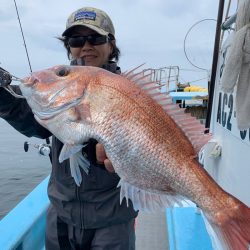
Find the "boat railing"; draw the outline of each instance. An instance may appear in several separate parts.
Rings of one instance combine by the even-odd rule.
[[[177,66],[170,66],[166,67],[156,68],[157,69],[152,68],[144,69],[143,72],[144,75],[151,74],[151,80],[156,82],[161,86],[161,90],[168,93],[169,92],[174,90],[175,91],[177,90],[179,82],[179,67]]]
[[[26,197],[13,209],[0,221],[0,245],[1,250],[24,249],[35,249],[37,250],[44,249],[45,235],[45,224],[46,212],[48,208],[49,204],[49,200],[47,194],[47,189],[49,176],[43,181]]]

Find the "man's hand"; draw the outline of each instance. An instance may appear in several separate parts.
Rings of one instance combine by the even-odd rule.
[[[6,86],[10,85],[11,81],[12,81],[12,77],[10,73],[4,69],[0,67],[0,87],[8,87]]]
[[[101,163],[105,165],[105,167],[109,172],[114,173],[115,171],[111,162],[107,157],[105,152],[104,147],[102,144],[98,143],[97,142],[96,149],[96,155],[97,163]]]

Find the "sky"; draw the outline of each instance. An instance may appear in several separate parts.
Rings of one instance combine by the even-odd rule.
[[[119,64],[123,71],[134,68],[139,65],[145,63],[144,68],[151,68],[155,69],[175,66],[179,66],[179,82],[184,83],[190,82],[194,85],[206,86],[212,63],[212,58],[217,15],[218,11],[219,0],[105,0],[76,0],[72,1],[64,0],[16,0],[17,5],[32,69],[32,72],[60,64],[69,64],[65,50],[57,37],[61,35],[65,28],[66,20],[71,13],[79,8],[89,6],[99,8],[108,13],[112,20],[115,27],[117,45],[121,51],[121,56]],[[1,0],[0,13],[0,67],[4,68],[14,75],[23,77],[29,74],[30,70],[15,7],[14,0]],[[232,0],[229,14],[235,14],[237,0]],[[177,72],[171,72],[171,80],[174,85]],[[191,63],[187,60],[184,51],[184,38],[185,40],[185,51]],[[224,2],[226,8],[228,0]]]

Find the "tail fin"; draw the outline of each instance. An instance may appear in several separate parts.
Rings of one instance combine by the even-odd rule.
[[[221,224],[216,225],[207,218],[205,220],[206,227],[209,234],[211,238],[214,249],[219,250],[223,249],[224,250],[250,250],[250,208],[242,203],[238,207],[235,212],[230,218],[220,225]]]

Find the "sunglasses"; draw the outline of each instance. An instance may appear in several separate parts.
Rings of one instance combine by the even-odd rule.
[[[81,36],[70,37],[68,41],[69,46],[73,48],[77,48],[82,47],[85,45],[86,41],[92,45],[101,45],[106,43],[111,39],[108,36],[96,34],[95,35]]]

